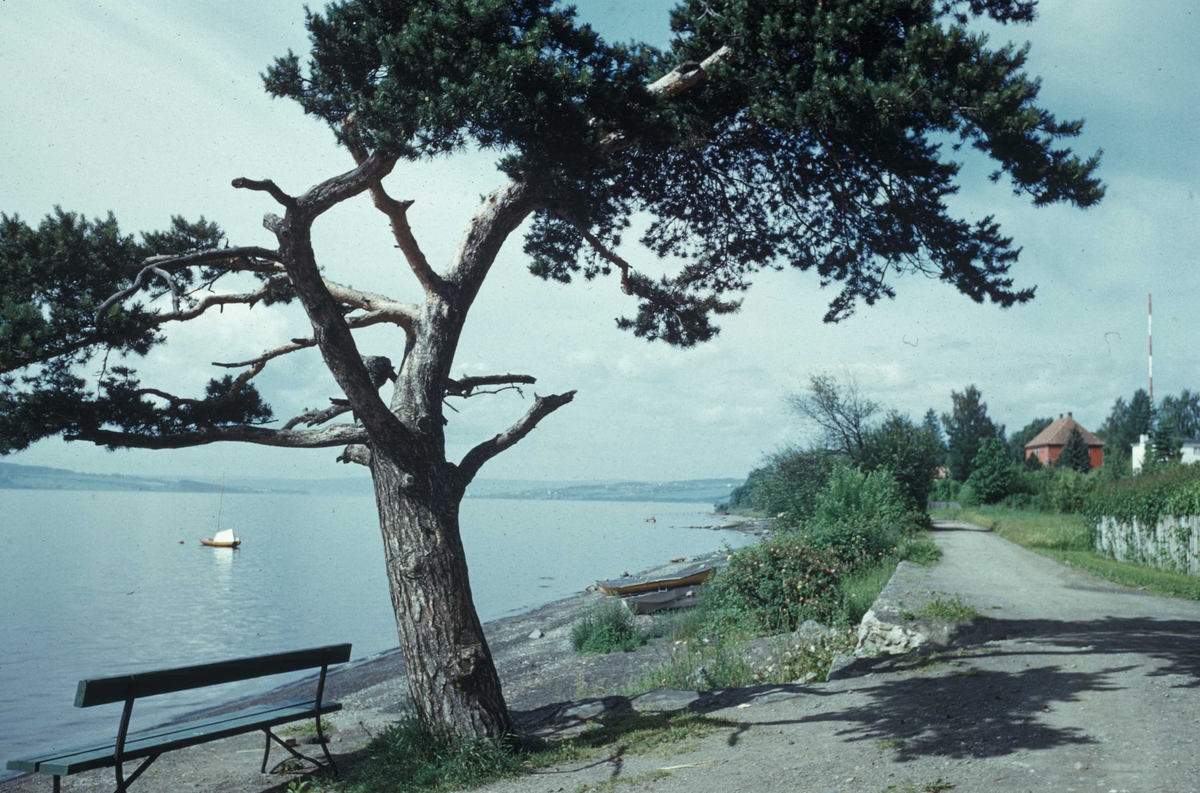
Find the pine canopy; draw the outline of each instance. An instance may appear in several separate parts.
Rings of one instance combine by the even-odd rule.
[[[640,337],[686,347],[712,338],[719,330],[714,317],[738,310],[739,296],[763,269],[795,269],[836,290],[824,319],[833,322],[893,294],[896,276],[917,273],[943,280],[972,299],[1010,306],[1033,298],[1033,288],[1015,286],[1008,273],[1019,252],[992,217],[969,220],[953,215],[946,202],[958,190],[956,152],[966,145],[994,162],[993,178],[1039,205],[1065,202],[1087,208],[1102,198],[1097,155],[1080,158],[1062,143],[1080,133],[1082,121],[1061,121],[1038,103],[1039,81],[1025,74],[1026,48],[993,44],[970,26],[976,18],[1020,24],[1034,19],[1034,2],[1006,0],[683,0],[670,14],[674,38],[667,49],[606,42],[568,7],[549,0],[344,0],[307,15],[311,54],[280,56],[264,73],[265,89],[321,120],[357,158],[421,160],[476,146],[493,151],[531,219],[524,243],[533,275],[564,282],[619,272],[621,289],[636,300],[618,325]],[[249,278],[252,289],[225,301],[267,305],[297,297],[278,251],[233,247],[215,223],[174,218],[165,231],[128,235],[112,216],[94,221],[57,209],[36,227],[5,214],[0,223],[0,454],[24,448],[39,438],[58,434],[120,445],[136,437],[159,438],[191,433],[174,445],[212,441],[212,427],[261,425],[273,415],[250,381],[259,369],[214,378],[200,398],[165,395],[141,384],[130,361],[164,340],[163,328],[220,304],[202,289]],[[623,238],[640,212],[648,219],[636,243],[664,261],[669,274],[654,278],[636,270]],[[90,386],[78,372],[101,355],[99,382]],[[234,184],[269,191],[267,183]],[[105,426],[126,434],[103,437]]]

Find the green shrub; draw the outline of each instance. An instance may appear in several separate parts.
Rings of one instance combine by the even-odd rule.
[[[901,539],[901,532],[899,524],[880,519],[860,520],[853,522],[840,522],[824,524],[815,524],[800,530],[814,549],[831,549],[849,572],[871,566],[883,558],[895,555]]]
[[[959,489],[955,501],[965,508],[969,508],[978,507],[982,501],[974,489],[970,484],[963,484]]]
[[[570,634],[571,645],[578,652],[600,654],[615,652],[630,652],[647,643],[650,637],[636,628],[631,612],[620,602],[609,600],[582,616],[572,624]]]
[[[1200,465],[1162,467],[1157,472],[1109,483],[1099,482],[1084,498],[1083,511],[1094,525],[1104,515],[1123,523],[1130,523],[1135,519],[1146,525],[1154,525],[1164,516],[1182,517],[1200,514]]]
[[[769,457],[764,465],[750,473],[746,482],[731,493],[729,504],[731,508],[761,511],[769,515],[783,515],[782,522],[786,525],[795,525],[811,516],[816,495],[824,486],[834,466],[835,456],[823,450],[807,450],[789,449]]]
[[[1094,489],[1096,479],[1086,474],[1082,474],[1070,468],[1063,468],[1056,471],[1047,491],[1049,496],[1051,508],[1059,512],[1070,514],[1083,513],[1086,499]]]
[[[865,520],[886,520],[898,525],[909,510],[905,495],[893,476],[887,470],[878,470],[865,475],[859,468],[842,465],[834,469],[824,487],[817,495],[812,516],[813,522],[822,524],[853,523]]]
[[[934,482],[929,495],[929,500],[941,502],[954,502],[957,498],[961,484],[951,479],[941,479]]]
[[[1030,493],[1013,493],[1007,496],[1001,501],[1001,505],[1007,508],[1016,509],[1025,509],[1030,508],[1033,502],[1033,497]]]
[[[914,536],[926,531],[932,530],[933,526],[932,520],[927,511],[922,510],[918,511],[914,510],[909,510],[905,515],[901,522],[900,527],[901,531],[904,536]]]
[[[743,619],[757,632],[769,633],[792,629],[808,618],[826,623],[839,612],[842,598],[839,581],[847,568],[831,548],[815,548],[802,532],[793,531],[782,533],[732,554],[726,567],[713,576],[702,607],[725,613],[726,618]]]

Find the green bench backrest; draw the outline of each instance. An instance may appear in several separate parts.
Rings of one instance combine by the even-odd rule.
[[[75,703],[75,707],[87,707],[232,682],[259,677],[343,663],[350,659],[351,645],[347,643],[295,651],[237,659],[172,669],[140,672],[79,681]]]

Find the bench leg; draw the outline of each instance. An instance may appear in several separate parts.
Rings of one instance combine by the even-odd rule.
[[[115,793],[124,793],[132,784],[160,755],[156,754],[150,756],[137,767],[132,774],[127,777],[122,778],[121,770],[120,766],[117,766],[117,774],[118,786]]]
[[[328,766],[319,761],[300,753],[277,736],[268,729],[263,730],[266,737],[261,772],[267,774],[267,765],[272,739],[297,759],[311,763],[319,769],[330,767],[337,774],[337,769],[324,743],[320,744],[329,761]]]
[[[61,777],[58,775],[53,775],[53,793],[60,793],[60,783]]]

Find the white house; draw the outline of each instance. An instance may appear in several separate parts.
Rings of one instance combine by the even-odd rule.
[[[1131,454],[1132,470],[1136,473],[1140,471],[1151,443],[1150,436],[1144,434],[1140,436],[1139,442],[1133,445]],[[1200,440],[1193,439],[1181,441],[1181,463],[1188,464],[1200,462]]]

